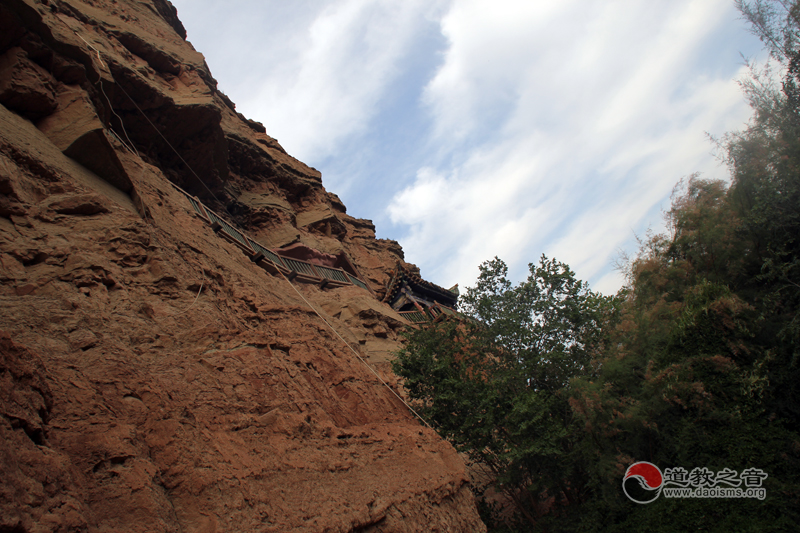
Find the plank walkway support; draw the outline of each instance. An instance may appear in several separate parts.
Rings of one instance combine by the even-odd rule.
[[[322,288],[355,285],[375,295],[374,291],[364,282],[343,269],[314,264],[307,261],[281,256],[250,238],[207,207],[198,199],[176,185],[171,184],[187,198],[194,212],[200,219],[209,224],[216,235],[230,242],[239,248],[249,257],[251,261],[272,274],[285,276],[289,281],[299,281],[318,284]]]

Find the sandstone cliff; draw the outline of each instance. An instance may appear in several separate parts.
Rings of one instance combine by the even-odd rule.
[[[376,239],[372,223],[349,216],[340,200],[323,188],[320,173],[289,156],[261,125],[243,117],[218,89],[202,56],[188,44],[174,8],[165,0],[4,0],[0,5],[0,436],[0,531],[149,531],[214,532],[486,531],[478,519],[463,464],[453,448],[415,420],[404,405],[361,363],[345,342],[399,390],[386,362],[406,322],[369,292],[354,285],[335,288],[296,283],[265,272],[197,217],[177,184],[271,249],[297,242],[328,254],[346,254],[378,297],[402,251],[396,242]]]

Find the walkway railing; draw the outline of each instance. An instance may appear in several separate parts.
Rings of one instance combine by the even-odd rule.
[[[234,244],[247,254],[254,262],[266,270],[276,273],[282,273],[290,279],[318,283],[323,287],[354,285],[371,292],[368,286],[360,279],[341,269],[314,264],[298,259],[281,256],[252,239],[234,227],[194,197],[173,184],[189,201],[193,209],[200,218],[211,225],[216,234]]]
[[[345,273],[350,282],[366,290],[369,290],[367,286],[364,282],[348,273]]]
[[[221,236],[239,247],[249,255],[251,255],[255,253],[249,243],[249,239],[242,233],[229,224],[209,209],[205,208],[211,221],[213,230],[219,234],[221,229]]]
[[[368,291],[372,292],[363,281],[344,270],[315,264],[298,259],[282,256],[265,247],[234,227],[194,197],[173,184],[177,190],[186,196],[198,217],[211,225],[215,233],[243,250],[256,264],[270,272],[284,275],[291,281],[297,280],[314,283],[318,283],[321,287],[354,285]],[[449,315],[464,320],[474,320],[452,309],[437,303],[423,310],[399,311],[400,315],[413,324],[421,324],[440,321]]]
[[[271,262],[276,266],[281,268],[288,269],[281,257],[270,250],[264,247],[257,242],[252,240],[249,240],[251,246],[255,251],[257,255],[260,254],[265,258]],[[256,256],[253,258],[256,263],[260,258]]]
[[[418,309],[406,311],[399,311],[399,314],[414,324],[418,324],[434,322],[438,322],[448,317],[453,317],[459,320],[477,323],[474,319],[470,317],[443,305],[437,303],[425,308],[422,312]]]
[[[432,318],[426,313],[422,311],[416,310],[409,311],[403,311],[397,312],[407,320],[415,324],[431,322]]]

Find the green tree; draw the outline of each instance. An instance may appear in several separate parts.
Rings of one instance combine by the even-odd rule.
[[[395,365],[437,429],[476,461],[491,467],[498,485],[512,500],[525,526],[514,526],[516,531],[546,527],[548,531],[685,531],[783,531],[796,529],[800,516],[800,281],[800,10],[797,1],[759,0],[736,2],[784,72],[781,84],[769,73],[742,83],[754,113],[747,130],[726,135],[719,144],[731,173],[730,184],[693,177],[677,185],[666,217],[667,233],[646,236],[636,257],[624,265],[628,285],[613,299],[591,293],[563,264],[543,258],[524,282],[514,287],[501,260],[484,263],[478,283],[463,299],[465,310],[481,324],[449,322],[409,334],[409,343]],[[665,467],[706,467],[712,470],[758,468],[767,472],[767,499],[659,500],[646,506],[631,503],[619,486],[628,465],[641,459]]]
[[[619,307],[619,320],[607,333],[609,341],[593,366],[599,370],[593,376],[579,376],[571,382],[572,409],[582,423],[584,438],[579,440],[587,466],[593,452],[598,457],[594,467],[586,466],[592,491],[582,508],[581,530],[627,531],[637,526],[658,531],[693,529],[721,531],[784,531],[796,522],[799,441],[790,417],[782,416],[774,381],[780,372],[792,372],[790,365],[776,357],[782,341],[763,330],[770,331],[762,298],[773,289],[752,277],[759,274],[752,233],[745,226],[724,183],[701,180],[695,177],[679,185],[667,216],[668,234],[652,235],[643,242],[638,256],[627,266],[628,284]],[[659,500],[645,507],[630,504],[618,488],[626,466],[641,459],[665,467],[706,467],[714,471],[755,467],[769,472],[768,500]]]
[[[496,490],[506,495],[514,504],[518,529],[534,527],[548,512],[556,512],[584,499],[586,473],[575,457],[577,428],[567,392],[571,378],[591,372],[591,360],[601,349],[603,341],[601,324],[613,314],[614,299],[592,293],[565,264],[542,256],[539,265],[529,265],[529,277],[515,286],[509,281],[506,264],[496,258],[481,265],[477,285],[467,290],[462,299],[462,309],[476,321],[446,321],[407,333],[407,344],[394,362],[395,373],[403,377],[410,396],[421,402],[423,415],[444,436],[471,459],[491,470]]]
[[[747,255],[752,266],[749,270],[748,283],[738,292],[759,311],[762,322],[756,333],[762,343],[771,353],[772,361],[769,367],[770,395],[779,415],[792,423],[795,430],[800,430],[800,88],[800,5],[797,1],[759,0],[752,2],[737,1],[738,6],[756,34],[765,42],[773,57],[784,70],[783,82],[778,86],[769,76],[757,75],[743,86],[755,113],[746,131],[728,134],[721,143],[732,177],[730,199],[741,222],[740,235],[750,242]]]

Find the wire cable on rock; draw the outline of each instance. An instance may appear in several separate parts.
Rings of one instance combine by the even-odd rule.
[[[191,173],[197,180],[221,206],[226,205],[218,198],[180,154],[177,150],[143,111],[121,84],[116,83],[110,68],[102,59],[100,51],[80,35],[77,30],[70,28],[68,24],[60,18],[56,17],[92,50],[96,53],[98,61],[103,68],[108,71],[109,75],[115,82],[115,86],[120,89],[149,124],[153,129],[165,142]],[[129,151],[133,151],[141,158],[138,151],[130,138],[124,125],[124,122],[114,109],[109,98],[105,92],[102,82],[102,76],[98,73],[98,80],[96,83],[99,87],[109,106],[111,113],[118,119],[130,146],[128,146],[119,136],[115,134],[123,143]]]
[[[104,89],[102,81],[102,77],[98,71],[98,81],[93,83],[98,85],[108,105],[110,112],[118,119],[127,140],[127,144],[112,128],[109,128],[114,135],[126,148],[129,152],[134,153],[141,158],[139,153],[128,134],[121,116],[116,113],[110,100]],[[80,39],[92,50],[96,53],[98,61],[103,68],[109,71],[109,75],[114,79],[108,66],[102,59],[99,50],[87,41],[76,31],[72,30],[75,35]]]
[[[360,355],[338,332],[322,315],[305,297],[281,270],[282,276],[302,299],[333,332],[353,353],[378,379],[396,397],[421,421],[428,427],[433,430],[434,428],[415,410],[368,364]]]
[[[378,373],[339,333],[308,300],[286,276],[281,270],[282,276],[306,304],[328,327],[370,372],[414,415],[426,426],[433,430],[432,426],[381,377]],[[119,83],[115,83],[116,87],[120,89],[155,131],[165,142],[186,167],[220,205],[224,205],[204,182],[189,164],[138,105],[131,96]],[[130,145],[130,147],[115,133],[115,135],[127,149],[141,158],[126,130],[122,119],[114,110],[102,84],[102,76],[98,73],[99,78],[97,82],[109,106],[110,111],[116,116]],[[104,69],[108,70],[110,77],[114,79],[109,67],[103,61],[99,50],[89,43],[75,30],[71,28],[62,19],[62,22],[92,50],[97,54],[97,58]],[[205,272],[203,268],[203,281],[196,297],[190,306],[176,316],[181,315],[193,307],[200,295],[206,280]]]

